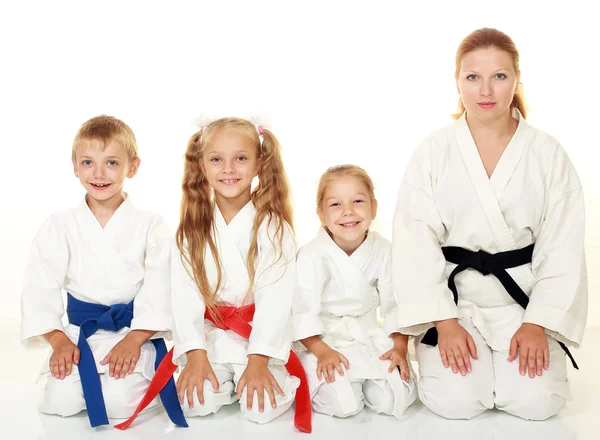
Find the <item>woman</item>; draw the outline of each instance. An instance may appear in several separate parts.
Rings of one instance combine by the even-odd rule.
[[[420,374],[419,395],[425,406],[443,417],[469,419],[494,407],[529,420],[544,420],[559,412],[569,395],[565,353],[570,355],[566,346],[579,347],[587,315],[587,289],[584,253],[584,201],[579,179],[564,150],[555,139],[525,122],[526,112],[520,79],[518,50],[509,36],[497,30],[486,28],[474,31],[461,42],[456,55],[456,82],[460,100],[455,122],[429,136],[417,149],[402,180],[394,222],[393,261],[394,289],[399,298],[398,317],[402,333],[415,335]]]

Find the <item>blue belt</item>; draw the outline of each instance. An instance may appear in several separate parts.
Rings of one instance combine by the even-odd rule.
[[[94,357],[86,338],[92,335],[99,329],[117,332],[126,327],[130,327],[133,316],[133,300],[127,304],[119,304],[108,306],[81,301],[75,298],[71,294],[67,294],[68,299],[67,306],[67,314],[69,323],[81,327],[77,345],[81,353],[78,367],[89,419],[92,427],[109,424],[102,392],[101,384]],[[172,377],[160,393],[161,400],[169,417],[174,424],[181,426],[187,426],[177,395],[174,379]],[[156,351],[155,370],[167,352],[166,345],[163,338],[151,339]]]

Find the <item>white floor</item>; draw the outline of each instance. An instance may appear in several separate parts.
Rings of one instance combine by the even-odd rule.
[[[152,439],[156,438],[183,439],[197,438],[222,440],[279,439],[370,439],[391,438],[395,440],[432,439],[449,440],[456,439],[499,440],[538,439],[549,440],[600,439],[600,376],[599,372],[600,353],[597,349],[600,336],[600,329],[588,329],[584,347],[574,354],[582,370],[570,370],[573,398],[559,416],[544,422],[527,422],[494,410],[470,421],[449,421],[434,415],[418,402],[409,409],[403,421],[375,414],[367,410],[352,418],[341,420],[317,414],[313,415],[313,433],[309,435],[300,433],[293,427],[293,413],[289,412],[267,425],[257,425],[247,421],[240,414],[237,405],[232,405],[209,417],[189,419],[190,428],[175,428],[161,409],[140,417],[129,430],[122,432],[110,427],[90,428],[86,412],[69,418],[39,414],[36,409],[42,385],[35,385],[34,381],[46,354],[42,351],[26,351],[17,343],[18,335],[13,325],[0,348],[2,352],[0,376],[0,439]]]

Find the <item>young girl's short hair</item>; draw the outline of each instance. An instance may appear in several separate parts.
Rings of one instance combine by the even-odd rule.
[[[101,149],[104,149],[107,143],[114,141],[120,144],[125,150],[130,160],[132,161],[138,158],[138,150],[135,136],[131,128],[124,122],[112,116],[102,115],[90,119],[83,124],[78,131],[73,142],[72,153],[72,158],[74,161],[77,150],[84,142],[94,141],[99,142]]]
[[[323,200],[327,186],[332,181],[341,177],[354,177],[362,181],[367,188],[368,194],[372,201],[376,201],[374,190],[374,185],[372,180],[364,169],[355,165],[347,164],[342,165],[338,165],[330,167],[324,172],[320,178],[317,191],[317,197],[316,199],[317,209],[323,208],[322,207]]]

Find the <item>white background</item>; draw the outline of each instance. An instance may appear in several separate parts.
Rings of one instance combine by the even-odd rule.
[[[454,53],[463,36],[482,26],[495,27],[511,35],[521,51],[522,80],[530,107],[529,122],[559,138],[573,161],[584,186],[587,208],[587,251],[590,293],[589,325],[600,325],[600,275],[600,174],[597,163],[600,91],[599,30],[592,2],[536,1],[366,2],[175,2],[91,1],[55,2],[3,2],[0,8],[0,121],[1,171],[0,262],[2,304],[0,319],[17,334],[20,315],[20,291],[28,249],[39,227],[50,214],[79,204],[83,193],[70,162],[71,142],[79,126],[88,118],[103,113],[125,120],[137,135],[142,163],[139,174],[125,185],[136,205],[163,213],[174,232],[178,222],[183,153],[188,138],[195,130],[194,122],[199,116],[266,115],[283,146],[286,166],[292,185],[299,245],[314,237],[318,224],[314,203],[318,176],[330,165],[353,162],[368,170],[376,184],[380,208],[375,228],[391,238],[391,222],[399,183],[409,157],[419,141],[435,129],[450,122],[449,114],[455,110]]]

